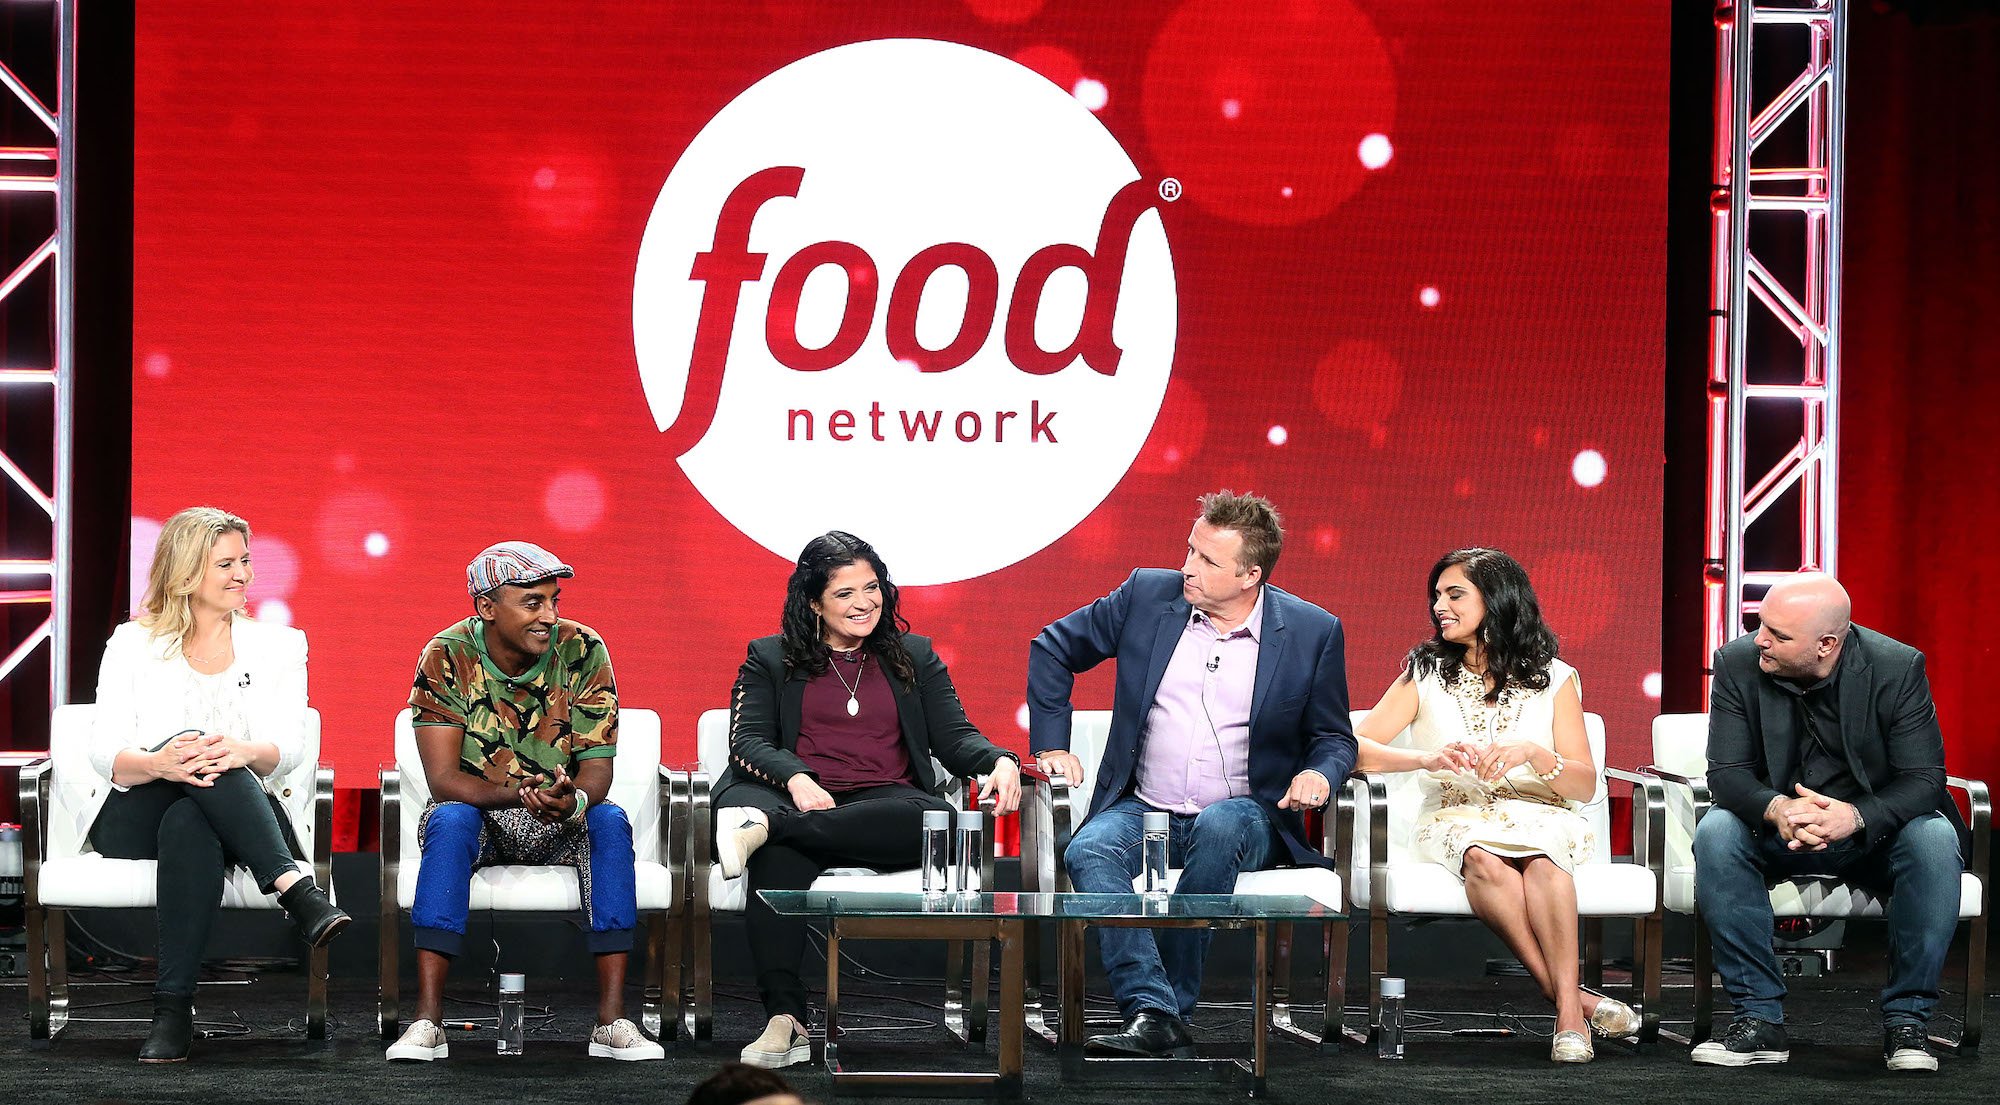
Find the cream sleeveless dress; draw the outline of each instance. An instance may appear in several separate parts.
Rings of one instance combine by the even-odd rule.
[[[1418,859],[1441,864],[1462,877],[1464,851],[1476,846],[1510,859],[1545,855],[1568,872],[1592,855],[1598,843],[1588,823],[1577,811],[1581,806],[1557,793],[1525,763],[1491,785],[1471,773],[1418,772],[1422,802],[1416,818],[1413,844]],[[1417,681],[1419,705],[1410,733],[1410,747],[1429,752],[1459,741],[1478,746],[1523,739],[1553,749],[1554,700],[1559,689],[1577,673],[1560,659],[1550,661],[1548,689],[1537,692],[1510,684],[1493,706],[1484,702],[1484,678],[1462,670],[1451,683],[1438,672]]]

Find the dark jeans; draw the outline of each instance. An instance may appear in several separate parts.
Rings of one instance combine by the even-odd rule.
[[[1767,889],[1776,880],[1808,875],[1832,875],[1890,895],[1886,913],[1890,950],[1887,984],[1880,995],[1884,1026],[1927,1023],[1938,999],[1939,977],[1957,923],[1962,865],[1955,827],[1936,813],[1919,816],[1869,849],[1858,835],[1829,845],[1825,852],[1791,852],[1775,831],[1754,834],[1734,813],[1714,807],[1700,820],[1694,840],[1699,908],[1710,931],[1717,969],[1738,1013],[1781,1024],[1786,990],[1772,944],[1773,916]]]
[[[260,889],[269,894],[276,879],[293,868],[296,851],[277,807],[250,770],[238,767],[217,777],[210,788],[161,780],[110,793],[93,823],[88,837],[99,854],[116,859],[157,860],[158,992],[192,997],[211,923],[220,906],[226,869],[237,864],[248,868]]]
[[[1199,997],[1212,930],[1106,927],[1098,930],[1102,959],[1114,996],[1125,1019],[1147,1010],[1190,1020]],[[1238,797],[1213,804],[1196,815],[1172,814],[1169,825],[1168,866],[1182,869],[1175,892],[1193,894],[1232,894],[1238,873],[1264,869],[1286,852],[1265,808],[1253,798]],[[1129,794],[1089,819],[1073,836],[1063,858],[1077,892],[1130,894],[1141,869],[1142,814],[1152,808]]]
[[[805,890],[829,867],[864,867],[882,870],[914,868],[920,863],[922,815],[926,810],[952,810],[946,800],[908,785],[891,784],[834,794],[835,809],[802,812],[788,807],[766,808],[771,830],[767,842],[750,856],[747,865],[746,926],[758,985],[767,1016],[790,1014],[804,1023],[807,1018],[806,992],[799,971],[806,944],[807,923],[804,918],[780,916],[760,899],[758,890]],[[735,827],[718,825],[718,833]]]

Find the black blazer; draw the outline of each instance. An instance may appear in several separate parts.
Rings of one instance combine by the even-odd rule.
[[[1916,817],[1936,810],[1963,828],[1956,805],[1946,796],[1942,740],[1921,651],[1856,625],[1843,646],[1838,685],[1841,732],[1850,771],[1867,793],[1854,802],[1864,818],[1866,843],[1871,847]],[[1794,697],[1760,669],[1754,638],[1745,635],[1715,652],[1709,723],[1707,778],[1715,801],[1760,833],[1768,828],[1763,813],[1779,792],[1775,784],[1797,776],[1801,741]]]
[[[714,787],[717,805],[767,805],[748,796],[758,787],[739,788],[737,795],[725,801],[721,793],[733,784],[758,783],[785,796],[787,780],[800,773],[813,774],[796,754],[807,675],[801,671],[787,675],[780,635],[752,640],[732,691],[729,765]],[[936,778],[931,761],[934,756],[955,778],[987,773],[1007,753],[982,736],[966,716],[946,668],[927,637],[905,634],[903,640],[915,667],[916,685],[908,688],[891,672],[888,676],[898,708],[903,739],[919,788],[936,793],[944,780]]]

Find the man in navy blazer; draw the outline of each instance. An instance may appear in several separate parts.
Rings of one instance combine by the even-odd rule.
[[[1282,548],[1278,512],[1263,498],[1224,491],[1203,496],[1182,570],[1138,569],[1117,590],[1047,626],[1031,645],[1028,673],[1031,746],[1043,771],[1082,784],[1082,763],[1069,749],[1073,677],[1112,657],[1118,661],[1112,723],[1086,817],[1063,857],[1075,888],[1082,892],[1129,893],[1140,870],[1143,814],[1169,813],[1169,863],[1180,867],[1179,893],[1231,893],[1239,872],[1289,864],[1330,864],[1307,841],[1303,811],[1322,807],[1355,765],[1356,747],[1349,716],[1343,633],[1337,617],[1266,583]],[[1109,927],[1099,931],[1105,968],[1126,1023],[1122,1032],[1089,1038],[1091,1052],[1156,1057],[1192,1057],[1188,1023],[1199,995],[1209,931]]]

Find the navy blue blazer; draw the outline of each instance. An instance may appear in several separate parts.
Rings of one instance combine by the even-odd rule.
[[[1035,753],[1069,748],[1074,677],[1108,659],[1118,660],[1112,722],[1089,809],[1092,817],[1130,791],[1144,736],[1146,717],[1191,612],[1178,571],[1140,568],[1113,592],[1047,626],[1031,643],[1028,670],[1030,744]],[[1300,770],[1318,770],[1337,790],[1355,765],[1357,748],[1350,717],[1342,629],[1338,619],[1317,606],[1267,584],[1250,718],[1248,774],[1253,796],[1267,808],[1297,864],[1331,865],[1307,840],[1302,812],[1275,806]]]

